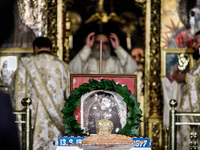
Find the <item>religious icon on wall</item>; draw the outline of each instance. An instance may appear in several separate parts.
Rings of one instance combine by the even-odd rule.
[[[17,68],[18,60],[18,56],[16,55],[0,55],[0,77],[1,83],[3,83],[7,84],[9,79],[12,74]]]
[[[172,75],[174,70],[176,70],[174,69],[178,70],[179,73],[187,73],[189,70],[189,54],[179,53],[181,54],[176,53],[174,56],[174,53],[170,53],[166,54],[166,60],[169,60],[166,63],[166,75]]]
[[[161,39],[162,37],[161,47],[164,49],[169,48],[173,49],[180,48],[191,48],[192,46],[192,39],[196,31],[200,30],[199,22],[200,20],[200,12],[199,14],[200,7],[200,3],[196,0],[191,1],[189,0],[166,0],[162,1],[162,21]]]
[[[189,70],[193,65],[193,59],[191,54],[193,53],[192,44],[193,39],[195,32],[197,32],[200,28],[199,24],[200,18],[200,12],[199,14],[200,7],[200,3],[196,0],[191,1],[187,0],[166,0],[162,1],[162,8],[161,27],[162,25],[161,34],[161,47],[162,49],[161,54],[163,59],[161,60],[162,62],[162,75],[167,75],[167,76],[171,75],[174,69],[177,68],[179,73],[185,73],[189,71]],[[189,60],[187,67],[183,67],[187,64],[185,63],[181,68],[180,65],[181,61],[179,61],[179,59],[183,60],[184,57],[185,59],[187,54],[189,54],[189,56],[184,60]],[[180,53],[184,54],[180,55]]]
[[[194,60],[192,55],[193,51],[192,49],[164,49],[162,54],[162,58],[164,58],[161,60],[162,66],[161,74],[164,76],[170,76],[174,73],[176,72],[181,73],[186,73],[192,68],[194,64]]]

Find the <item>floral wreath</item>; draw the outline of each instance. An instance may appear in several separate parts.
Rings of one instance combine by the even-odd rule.
[[[84,131],[84,130],[79,127],[81,124],[77,122],[77,121],[74,115],[74,111],[80,106],[80,102],[79,101],[81,98],[81,96],[91,91],[96,90],[102,89],[107,90],[114,91],[121,95],[123,98],[123,100],[127,105],[129,111],[127,114],[126,124],[123,128],[123,129],[119,131],[119,134],[130,136],[138,136],[139,134],[138,127],[141,122],[140,118],[142,117],[142,110],[139,108],[140,104],[137,100],[137,99],[136,95],[132,94],[131,93],[131,92],[126,85],[122,86],[121,84],[115,84],[117,83],[113,80],[108,80],[102,79],[99,81],[89,78],[90,83],[84,83],[79,86],[79,87],[72,91],[71,90],[71,95],[64,101],[66,101],[64,106],[62,110],[60,111],[65,115],[63,116],[64,122],[63,120],[65,130],[63,135],[87,135]]]

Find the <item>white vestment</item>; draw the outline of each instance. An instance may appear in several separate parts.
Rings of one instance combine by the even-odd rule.
[[[137,67],[137,65],[135,61],[133,61],[132,57],[120,46],[115,52],[117,56],[118,57],[112,56],[107,59],[103,59],[102,62],[102,74],[132,74],[136,71]],[[97,59],[93,57],[90,56],[91,52],[91,48],[85,45],[81,51],[70,61],[69,66],[71,70],[73,73],[86,74],[98,74],[99,72],[99,59]]]
[[[182,98],[179,106],[177,109],[177,111],[188,112],[200,112],[200,71],[200,61],[198,61],[190,71],[186,75],[186,85],[187,87],[185,91],[183,91],[183,98]],[[177,142],[180,147],[177,148],[183,150],[187,150],[189,149],[190,137],[189,139],[191,130],[190,126],[183,125],[181,126],[180,127],[180,136],[177,141]],[[200,118],[183,116],[185,117],[183,117],[179,119],[183,122],[191,121],[200,122]],[[199,145],[200,139],[199,141],[200,129],[198,126],[197,130],[198,140],[198,146]],[[200,146],[197,147],[200,149]]]
[[[64,105],[64,101],[69,94],[69,77],[70,71],[67,64],[61,61],[56,57],[52,55],[42,53],[29,58],[27,57],[22,58],[20,62],[17,70],[13,76],[11,81],[9,83],[9,89],[12,95],[15,102],[15,109],[20,111],[23,107],[21,101],[24,97],[28,97],[32,99],[31,110],[32,108],[32,115],[33,137],[33,149],[36,150],[36,149],[47,150],[56,149],[53,145],[53,141],[57,141],[58,137],[63,134],[64,129],[63,124],[61,111]]]
[[[162,81],[163,95],[164,104],[163,111],[163,129],[166,130],[169,125],[169,119],[170,121],[169,115],[171,108],[169,104],[170,100],[173,99],[177,100],[178,104],[178,106],[180,105],[180,101],[182,96],[182,91],[181,91],[183,87],[182,87],[183,85],[178,83],[174,80],[173,82],[169,82],[171,81],[166,77],[162,77]]]

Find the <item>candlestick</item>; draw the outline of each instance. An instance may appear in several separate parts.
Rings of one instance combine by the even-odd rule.
[[[100,55],[99,68],[99,73],[102,74],[102,40],[100,40]]]
[[[132,35],[128,34],[126,39],[127,43],[127,47],[130,51],[131,49],[131,36]]]

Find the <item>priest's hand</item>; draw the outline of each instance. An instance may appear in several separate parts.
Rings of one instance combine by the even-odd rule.
[[[175,80],[174,79],[171,75],[166,75],[166,76],[171,83]]]
[[[185,80],[186,74],[180,73],[179,74],[178,65],[175,65],[173,68],[172,75],[173,79],[177,81],[178,83],[182,83],[186,81]]]
[[[90,32],[92,33],[89,33],[86,39],[86,45],[91,48],[93,45],[94,44],[95,32]]]
[[[116,34],[114,33],[110,33],[110,37],[109,35],[110,41],[115,51],[116,50],[119,48],[120,44],[119,40]]]
[[[181,83],[185,82],[186,74],[173,74],[173,76],[172,77],[179,83]]]

